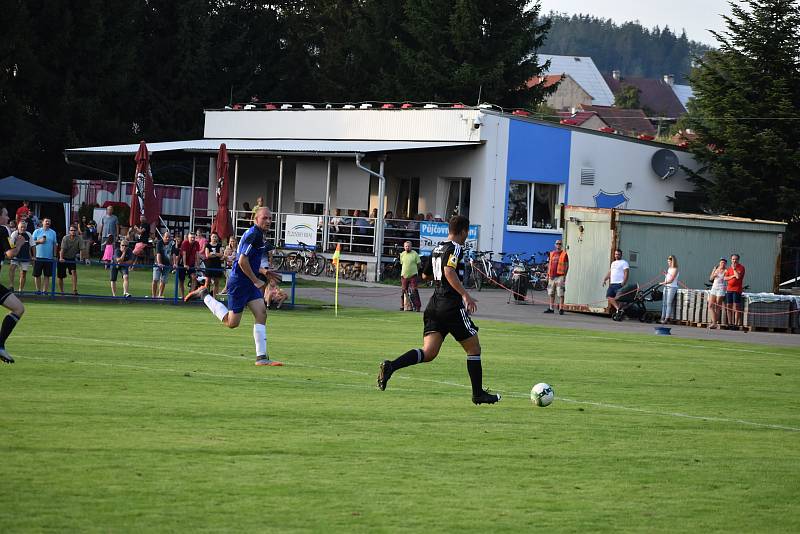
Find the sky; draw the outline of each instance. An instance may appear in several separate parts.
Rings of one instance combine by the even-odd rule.
[[[730,15],[730,8],[728,0],[670,0],[666,1],[650,0],[540,0],[543,14],[553,11],[570,14],[590,14],[599,18],[610,19],[617,23],[638,20],[644,27],[651,28],[657,25],[662,28],[668,25],[678,36],[684,28],[689,39],[716,46],[716,41],[707,29],[721,31],[725,29],[721,14]]]

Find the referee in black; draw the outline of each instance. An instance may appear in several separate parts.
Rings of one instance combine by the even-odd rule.
[[[439,243],[433,250],[430,261],[422,274],[426,278],[434,277],[435,290],[424,313],[423,348],[411,349],[393,361],[385,360],[381,363],[376,386],[381,390],[385,390],[388,381],[394,372],[405,367],[434,360],[438,354],[445,337],[450,334],[461,344],[467,355],[467,368],[472,387],[472,400],[474,404],[495,404],[502,398],[499,394],[490,393],[483,389],[482,382],[481,349],[478,336],[478,328],[470,318],[470,314],[475,312],[477,308],[476,303],[464,288],[461,279],[464,273],[463,246],[469,233],[469,218],[459,215],[451,218],[449,222],[449,232],[447,240]]]

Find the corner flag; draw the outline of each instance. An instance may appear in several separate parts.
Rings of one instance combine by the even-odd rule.
[[[341,244],[337,243],[336,249],[332,257],[332,262],[335,268],[335,315],[338,316],[338,290],[339,270],[341,251]]]

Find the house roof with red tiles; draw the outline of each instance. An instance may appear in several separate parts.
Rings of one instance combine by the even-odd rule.
[[[648,119],[643,110],[639,109],[628,109],[605,106],[594,106],[580,105],[581,109],[585,112],[590,112],[594,113],[608,125],[618,131],[627,135],[656,135],[656,130]]]

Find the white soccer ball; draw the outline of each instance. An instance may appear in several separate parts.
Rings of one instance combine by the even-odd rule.
[[[534,405],[540,407],[545,407],[550,405],[554,399],[554,392],[551,386],[546,383],[538,383],[531,389],[531,399]]]

